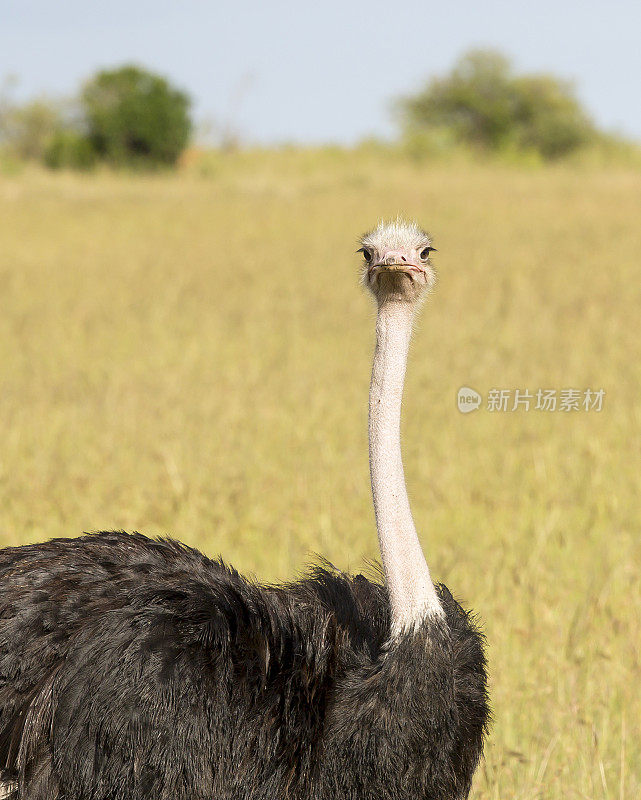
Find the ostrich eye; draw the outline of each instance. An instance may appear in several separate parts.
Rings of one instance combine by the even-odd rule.
[[[435,250],[435,248],[428,246],[423,249],[420,253],[420,258],[424,260],[428,258],[431,251]]]
[[[366,248],[362,248],[361,250],[363,254],[363,256],[366,262],[371,262],[372,258],[372,252]]]

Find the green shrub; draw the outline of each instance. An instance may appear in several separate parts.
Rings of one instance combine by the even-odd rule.
[[[86,84],[80,96],[90,142],[98,156],[116,165],[173,165],[187,144],[192,128],[189,114],[190,100],[186,94],[172,87],[166,79],[136,66],[125,66],[115,70],[100,72]]]
[[[517,142],[521,147],[535,149],[545,158],[553,158],[562,156],[596,139],[596,131],[586,115],[573,95],[571,86],[553,77],[544,75],[515,78],[513,82],[516,100],[515,129]]]
[[[494,51],[475,50],[463,56],[447,76],[432,79],[422,92],[399,102],[407,137],[416,137],[417,132],[449,130],[455,140],[493,150],[519,150],[536,152],[546,159],[564,155],[595,139],[595,128],[575,97],[570,84],[548,75],[514,76],[509,60]]]
[[[0,137],[9,154],[19,160],[41,160],[52,138],[62,125],[62,111],[59,104],[46,98],[39,98],[22,104],[12,103],[6,100],[0,112]]]
[[[72,130],[60,130],[52,137],[43,159],[46,166],[52,169],[67,168],[86,170],[94,166],[97,160],[97,156],[91,141],[84,135]]]

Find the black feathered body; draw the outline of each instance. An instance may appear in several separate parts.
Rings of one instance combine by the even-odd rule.
[[[0,778],[13,786],[15,800],[397,800],[401,798],[448,800],[466,797],[481,752],[488,718],[483,637],[445,587],[438,588],[447,620],[430,621],[390,642],[389,602],[384,587],[361,576],[351,577],[321,566],[306,578],[287,587],[257,586],[223,564],[177,542],[115,532],[0,550]]]

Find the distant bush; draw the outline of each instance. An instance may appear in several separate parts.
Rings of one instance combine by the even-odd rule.
[[[52,169],[68,168],[84,170],[89,169],[94,166],[97,160],[97,154],[90,140],[85,135],[73,130],[61,129],[53,135],[43,155],[43,160],[46,166]]]
[[[118,69],[100,72],[84,86],[81,96],[81,104],[87,128],[87,137],[97,156],[115,165],[174,165],[189,140],[192,126],[189,114],[190,100],[186,94],[172,87],[166,79],[136,66],[125,66]]]
[[[399,105],[407,136],[415,141],[418,134],[433,131],[442,139],[446,130],[455,141],[483,147],[490,150],[519,150],[534,151],[547,160],[562,156],[594,140],[597,134],[593,124],[575,97],[571,84],[550,75],[514,75],[509,60],[494,51],[477,50],[464,55],[446,76],[432,79],[421,93],[400,101]]]
[[[0,140],[9,155],[20,160],[41,160],[52,138],[62,125],[62,112],[59,104],[51,100],[44,98],[37,99],[21,104],[13,102],[7,97],[3,97],[0,106]]]

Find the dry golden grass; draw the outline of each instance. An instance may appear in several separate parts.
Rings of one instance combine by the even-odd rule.
[[[636,798],[641,795],[641,469],[641,354],[639,320],[641,293],[641,174],[635,171],[555,168],[537,170],[467,165],[416,166],[373,154],[326,153],[250,154],[205,162],[176,176],[141,177],[25,174],[0,179],[0,542],[7,545],[111,527],[170,534],[266,579],[291,577],[318,551],[342,567],[357,569],[376,552],[366,453],[366,407],[374,311],[357,284],[355,236],[379,218],[399,212],[416,217],[434,233],[440,281],[417,330],[409,369],[404,426],[406,470],[416,518],[433,572],[481,614],[489,641],[495,725],[475,786],[475,798]],[[459,414],[454,397],[461,384],[477,388],[602,387],[607,393],[602,413]]]

